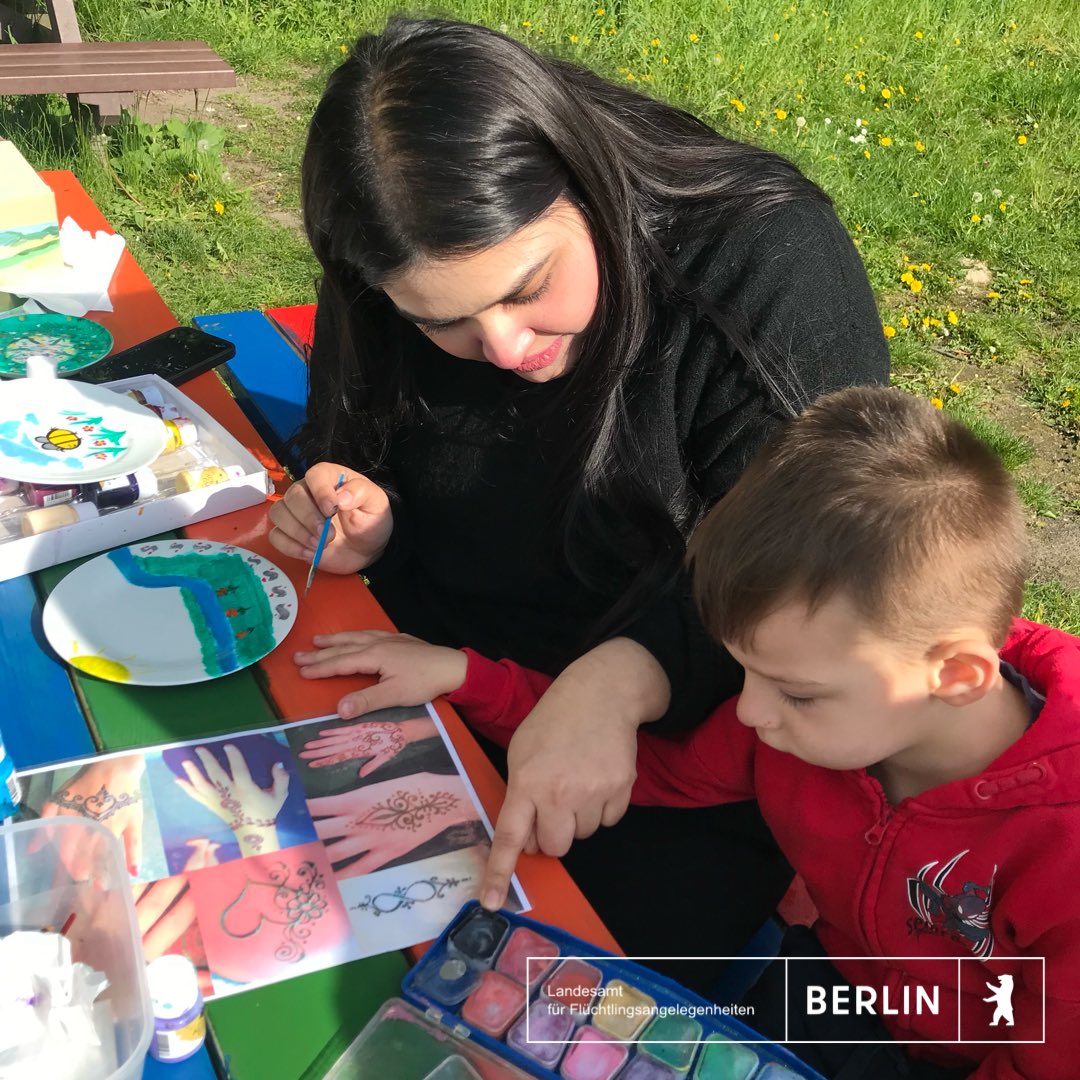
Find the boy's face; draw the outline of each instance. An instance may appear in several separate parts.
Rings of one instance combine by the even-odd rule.
[[[905,752],[932,738],[932,664],[866,630],[848,600],[835,596],[811,615],[803,602],[787,602],[760,622],[748,647],[724,643],[746,671],[744,688],[736,709],[740,721],[756,730],[763,743],[813,764],[833,769],[866,768]]]

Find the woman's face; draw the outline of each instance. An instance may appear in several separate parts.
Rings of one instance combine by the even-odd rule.
[[[598,302],[599,274],[595,249],[584,217],[569,201],[559,198],[545,215],[496,245],[471,255],[425,262],[392,279],[384,289],[402,317],[414,323],[444,351],[459,358],[483,361],[511,371],[530,382],[546,382],[566,374],[577,357],[579,337],[591,321]]]

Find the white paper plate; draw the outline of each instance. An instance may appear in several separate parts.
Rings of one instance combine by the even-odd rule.
[[[128,474],[153,462],[163,451],[167,441],[167,428],[155,414],[125,395],[102,387],[73,380],[23,379],[0,383],[0,476],[17,481],[56,485],[92,483]]]
[[[67,575],[51,593],[43,610],[43,629],[50,644],[63,659],[79,670],[113,682],[165,686],[206,681],[244,668],[265,656],[288,635],[297,614],[297,595],[287,576],[266,558],[236,546],[198,540],[164,540],[115,549],[88,561]]]

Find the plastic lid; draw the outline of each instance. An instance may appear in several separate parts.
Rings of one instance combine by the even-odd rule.
[[[200,995],[196,970],[190,960],[180,955],[166,955],[156,959],[146,966],[154,1017],[164,1020],[175,1019],[182,1016],[198,1003]]]
[[[138,497],[140,500],[152,497],[158,495],[159,487],[157,477],[151,468],[145,467],[138,470],[133,474],[137,483],[139,492]]]

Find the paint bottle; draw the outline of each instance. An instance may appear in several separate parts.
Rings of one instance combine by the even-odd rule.
[[[127,396],[131,398],[141,405],[157,413],[159,417],[163,417],[167,409],[171,408],[164,396],[156,387],[147,386],[141,389],[137,388],[126,391]]]
[[[0,733],[0,821],[13,815],[21,799],[21,790],[19,782],[15,774],[14,763],[11,757],[6,753]]]
[[[225,483],[231,480],[243,478],[246,474],[241,466],[220,466],[214,465],[203,468],[188,469],[178,473],[175,479],[175,485],[177,493],[186,493],[197,489],[214,486]]]
[[[178,416],[172,418],[162,418],[168,434],[168,440],[164,452],[170,452],[195,443],[198,439],[198,430],[193,421],[186,417]]]
[[[83,486],[82,493],[100,510],[120,508],[129,506],[140,499],[150,498],[158,493],[158,479],[150,468],[142,468],[132,474]]]
[[[23,537],[28,537],[98,517],[99,513],[98,508],[91,502],[69,503],[30,510],[21,518],[21,529]]]
[[[154,1017],[154,1032],[148,1052],[155,1060],[166,1063],[183,1061],[195,1054],[205,1042],[206,1028],[202,999],[195,966],[183,955],[164,955],[147,964],[147,973]]]
[[[80,488],[75,485],[53,486],[34,484],[27,484],[24,489],[27,499],[34,505],[40,508],[49,507],[73,501],[80,495]]]
[[[11,480],[6,478],[0,477],[0,496],[6,496],[16,493],[19,489],[20,485],[18,481]]]

